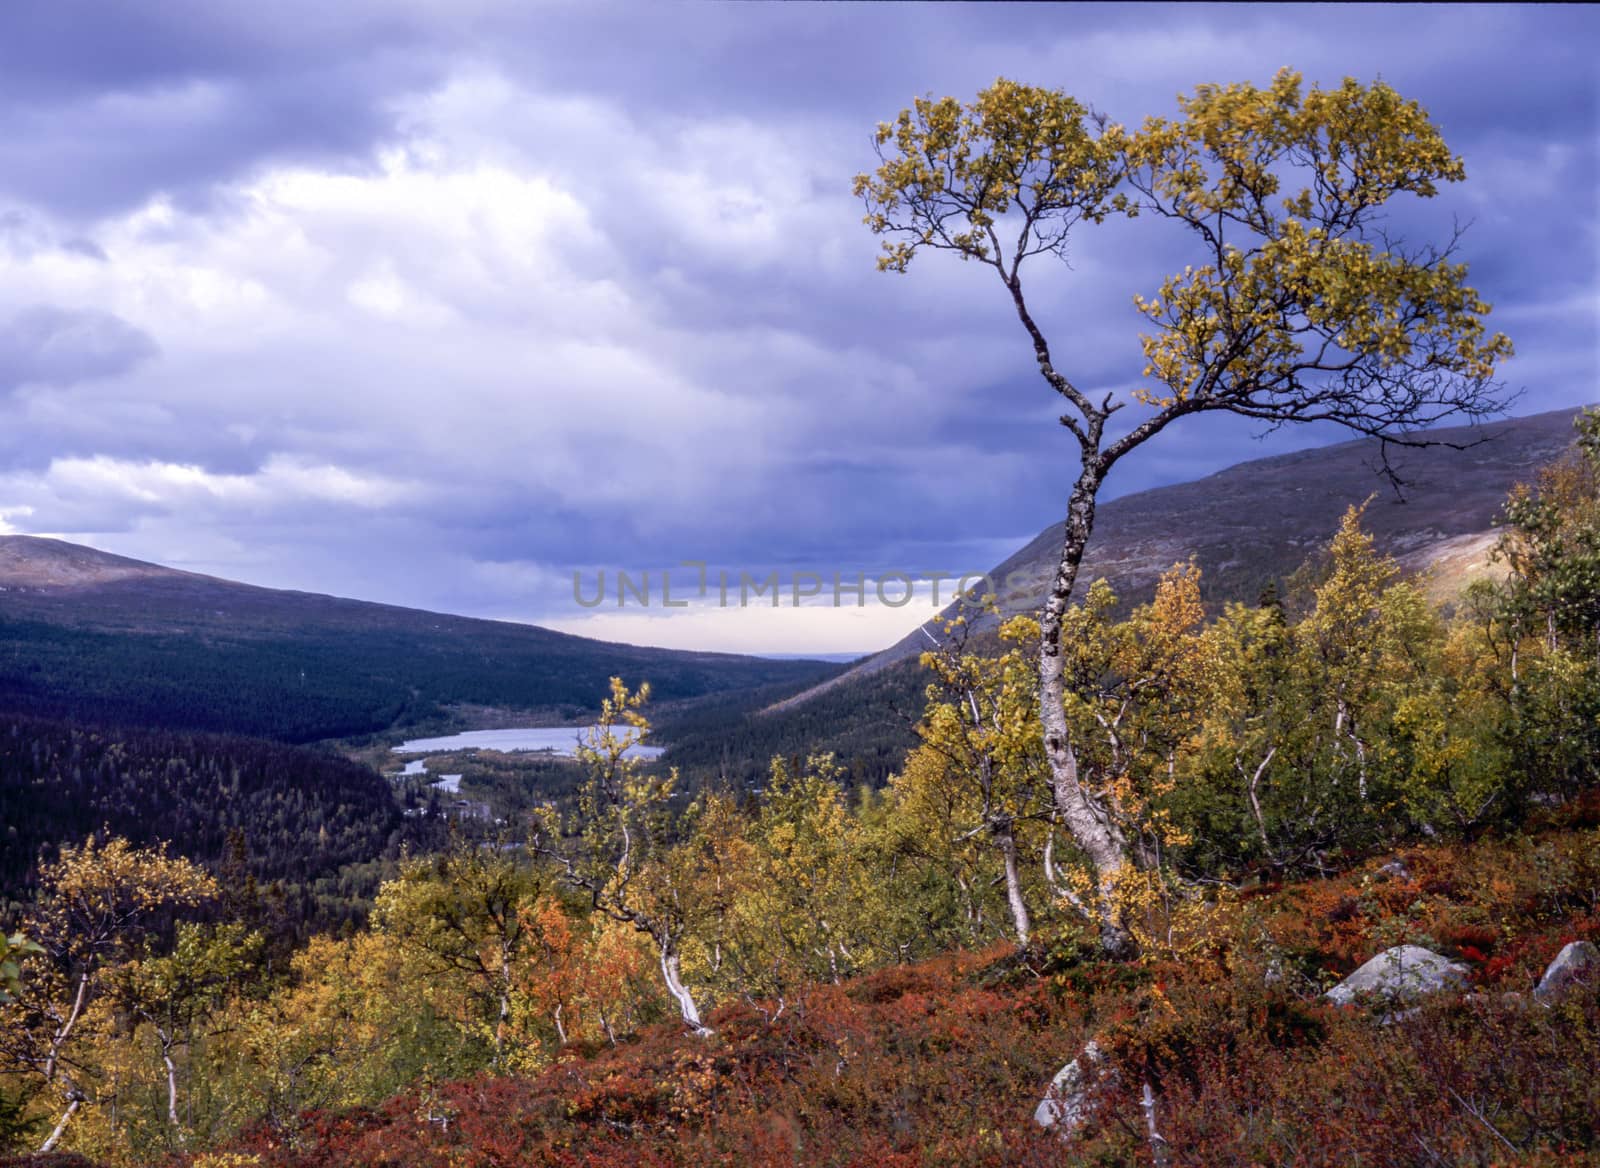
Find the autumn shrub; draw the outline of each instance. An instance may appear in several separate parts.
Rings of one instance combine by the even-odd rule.
[[[1150,1163],[1151,1154],[1139,1097],[1146,1082],[1155,1088],[1156,1120],[1173,1166],[1263,1163],[1317,1166],[1568,1162],[1600,1145],[1595,1067],[1600,1059],[1600,998],[1591,992],[1551,1009],[1480,995],[1443,997],[1388,1027],[1367,1012],[1324,1005],[1240,968],[1164,968],[1141,990],[1061,1003],[1043,978],[1031,987],[984,988],[980,961],[820,993],[807,1018],[767,1022],[746,1006],[716,1014],[717,1037],[699,1041],[664,1027],[600,1058],[558,1066],[533,1079],[484,1077],[443,1085],[427,1109],[415,1092],[374,1110],[315,1117],[291,1145],[262,1138],[242,1146],[265,1168],[309,1168],[313,1165],[468,1166],[550,1165],[951,1166]],[[1099,1108],[1069,1149],[1028,1119],[1046,1081],[1093,1034],[1099,1035],[1111,1071],[1098,1079]]]
[[[1243,1025],[1229,1032],[1231,1041],[1187,1047],[1188,1073],[1162,1076],[1157,1119],[1173,1165],[1273,1163],[1311,1166],[1523,1163],[1535,1153],[1563,1163],[1595,1152],[1600,1135],[1600,997],[1591,992],[1552,1010],[1522,1002],[1445,995],[1390,1026],[1367,1013],[1315,1007],[1316,1024],[1300,1035],[1307,1041],[1275,1042],[1264,1029]],[[1144,1152],[1144,1132],[1126,1120],[1139,1115],[1132,1078],[1125,1074],[1123,1085],[1082,1145],[1083,1154],[1133,1159]]]
[[[1017,1118],[1030,1112],[1041,1084],[1086,1036],[1077,1008],[1057,1000],[1046,981],[999,990],[981,985],[986,956],[968,953],[814,990],[803,1016],[737,1002],[717,1012],[711,1039],[687,1038],[677,1026],[649,1029],[628,1045],[587,1059],[566,1061],[529,1080],[485,1076],[439,1086],[429,1100],[414,1091],[374,1109],[310,1117],[290,1139],[261,1127],[239,1144],[269,1168],[316,1165],[666,1164],[965,1165],[1055,1162],[1057,1144]]]

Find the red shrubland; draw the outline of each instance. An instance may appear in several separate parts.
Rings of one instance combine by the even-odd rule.
[[[965,1166],[1062,1164],[1061,1141],[1033,1126],[1031,1114],[1052,1074],[1095,1036],[1118,1073],[1099,1077],[1100,1108],[1073,1148],[1074,1163],[1149,1162],[1138,1092],[1150,1081],[1172,1164],[1412,1165],[1570,1162],[1600,1138],[1600,994],[1593,986],[1552,1009],[1531,1004],[1525,991],[1564,940],[1600,936],[1600,831],[1549,824],[1536,835],[1406,852],[1404,874],[1363,871],[1244,898],[1220,909],[1210,925],[1217,943],[1205,954],[1126,967],[1076,961],[1064,952],[1028,966],[1007,947],[949,955],[808,989],[801,1009],[737,1002],[715,1012],[713,1040],[686,1038],[680,1026],[654,1026],[618,1048],[565,1059],[535,1078],[478,1077],[400,1096],[377,1108],[313,1116],[290,1138],[261,1127],[235,1149],[260,1166],[391,1165],[397,1168],[521,1165],[850,1165]],[[1428,943],[1473,965],[1473,991],[1439,997],[1394,1025],[1320,1001],[1317,991],[1380,948],[1405,941]]]

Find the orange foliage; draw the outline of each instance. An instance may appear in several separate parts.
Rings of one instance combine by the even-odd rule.
[[[1564,940],[1600,936],[1600,832],[1565,827],[1539,836],[1406,852],[1403,871],[1364,870],[1234,901],[1217,910],[1217,941],[1203,956],[1132,966],[1020,956],[1007,947],[945,956],[809,989],[801,1004],[731,1002],[716,1012],[712,1039],[688,1038],[677,1024],[648,1027],[621,1045],[569,1056],[532,1078],[484,1076],[433,1087],[425,1107],[414,1092],[374,1109],[309,1116],[290,1143],[261,1127],[234,1146],[260,1168],[385,1165],[394,1168],[484,1168],[530,1164],[607,1168],[625,1165],[860,1166],[899,1168],[1149,1162],[1138,1092],[1150,1082],[1171,1165],[1253,1164],[1561,1163],[1600,1142],[1600,992],[1546,1010],[1497,991],[1527,988]],[[1472,962],[1480,992],[1441,996],[1395,1026],[1320,1001],[1318,990],[1380,947],[1415,940]],[[1117,1074],[1100,1078],[1101,1106],[1070,1153],[1029,1118],[1051,1076],[1094,1036]],[[551,902],[535,911],[551,1003],[564,994],[580,1019],[597,992],[571,921]]]

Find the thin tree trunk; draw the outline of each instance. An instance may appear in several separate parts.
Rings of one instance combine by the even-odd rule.
[[[1056,815],[1052,814],[1042,858],[1042,867],[1047,884],[1052,890],[1056,889],[1058,884],[1053,860],[1055,841]]]
[[[498,995],[498,1014],[494,1037],[494,1066],[497,1070],[503,1065],[504,1047],[511,1009],[508,991],[503,986]]]
[[[39,1149],[39,1154],[49,1153],[56,1147],[71,1119],[82,1103],[82,1096],[75,1091],[69,1098],[67,1108],[54,1129]]]
[[[178,1115],[178,1084],[176,1063],[172,1056],[172,1051],[174,1044],[174,1034],[168,1030],[152,1023],[154,1031],[160,1044],[161,1058],[165,1069],[167,1089],[167,1106],[169,1123],[182,1143],[182,1125]]]
[[[1094,920],[1094,911],[1084,903],[1074,890],[1060,879],[1053,858],[1055,842],[1055,828],[1057,813],[1053,812],[1043,856],[1043,870],[1048,888],[1056,895],[1064,899],[1077,911],[1090,920]]]
[[[498,1013],[495,1037],[495,1068],[500,1068],[503,1062],[505,1041],[510,1028],[511,1016],[511,996],[513,988],[513,976],[511,958],[512,945],[509,937],[502,933],[499,948],[499,967],[496,973],[498,981]]]
[[[697,1036],[708,1037],[713,1032],[703,1024],[696,1004],[691,993],[681,980],[680,959],[673,945],[669,942],[661,945],[660,954],[660,966],[667,989],[678,1004],[683,1021]]]
[[[164,1049],[162,1057],[166,1072],[168,1095],[168,1113],[169,1123],[178,1134],[180,1142],[182,1141],[182,1126],[178,1114],[178,1086],[176,1065],[168,1049]]]
[[[1272,746],[1256,770],[1248,783],[1248,796],[1257,824],[1259,837],[1263,847],[1263,859],[1271,863],[1272,851],[1267,832],[1264,816],[1257,795],[1258,786],[1275,755],[1277,747]]]
[[[43,1078],[48,1083],[55,1079],[61,1049],[70,1036],[84,1009],[90,980],[90,973],[86,970],[80,976],[72,1007],[68,1017],[53,1035],[43,1070]]]
[[[1095,498],[1104,475],[1098,459],[1087,461],[1071,496],[1060,562],[1041,617],[1040,674],[1041,718],[1045,751],[1051,769],[1054,800],[1060,818],[1095,868],[1097,912],[1103,953],[1118,958],[1130,956],[1137,950],[1117,903],[1117,885],[1130,860],[1127,839],[1097,798],[1083,787],[1065,713],[1065,687],[1061,637],[1065,614],[1094,522]]]
[[[1003,859],[1007,896],[1019,946],[1025,949],[1030,942],[1031,930],[1031,919],[1022,892],[1017,860],[1017,851],[1014,828],[1009,821],[995,831]]]
[[[964,876],[957,872],[952,876],[962,894],[962,910],[969,929],[969,935],[975,940],[980,930],[979,925],[981,920],[981,916],[975,901],[972,888]]]
[[[1167,1168],[1169,1161],[1167,1140],[1158,1132],[1154,1094],[1150,1083],[1147,1079],[1142,1085],[1141,1107],[1146,1121],[1147,1139],[1150,1147],[1155,1168]]]

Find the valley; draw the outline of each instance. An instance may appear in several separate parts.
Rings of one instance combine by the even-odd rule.
[[[993,616],[952,608],[967,620],[925,661],[904,642],[854,665],[645,650],[508,625],[228,584],[42,539],[0,538],[0,936],[66,962],[17,961],[20,1019],[63,1017],[51,969],[76,968],[95,1010],[65,1029],[22,1024],[0,1042],[18,1094],[0,1093],[0,1138],[28,1138],[113,1058],[133,1060],[115,1099],[76,1121],[75,1147],[189,1167],[174,1130],[255,1168],[381,1162],[436,1166],[492,1145],[539,1159],[571,1146],[591,1165],[675,1146],[712,1163],[760,1136],[749,1120],[781,1107],[803,1138],[869,1155],[886,1146],[966,1148],[951,1164],[1048,1163],[1060,1152],[1053,1099],[994,1101],[1046,1082],[1065,1033],[1160,1087],[1162,1129],[1224,1158],[1245,1146],[1206,1128],[1208,1108],[1277,1113],[1263,1064],[1303,1049],[1299,1088],[1323,1110],[1405,1143],[1439,1099],[1420,1085],[1402,1115],[1375,1094],[1338,1089],[1340,1059],[1385,1060],[1371,1022],[1321,998],[1381,945],[1448,968],[1481,999],[1463,1032],[1447,998],[1399,1034],[1401,1060],[1498,1043],[1573,1116],[1585,1089],[1551,1027],[1512,1006],[1543,967],[1600,933],[1592,897],[1600,687],[1580,651],[1600,614],[1587,579],[1596,418],[1565,413],[1498,423],[1490,443],[1414,461],[1405,503],[1377,499],[1361,444],[1244,464],[1197,483],[1134,495],[1107,506],[1106,540],[1063,647],[1076,679],[1070,706],[1080,766],[1123,785],[1128,828],[1165,859],[1127,889],[1138,961],[1108,962],[1061,870],[1082,860],[1059,832],[1040,744],[1028,581],[1049,558],[1050,530],[998,567],[1019,582]],[[838,1091],[916,1117],[892,1146],[837,1100]],[[1075,1119],[1063,1133],[1113,1159],[1139,1146],[1112,1127]],[[186,1092],[197,1118],[122,1127],[162,1094]],[[962,1100],[956,1118],[895,1100],[906,1081]],[[1526,1140],[1589,1140],[1582,1120],[1508,1127]],[[1595,1000],[1576,993],[1561,1009],[1563,1033],[1593,1034]],[[89,1071],[41,1072],[36,1043],[71,1048]],[[1507,1097],[1442,1063],[1433,1079],[1507,1106]],[[154,1063],[123,1052],[147,1024],[167,1053]],[[1136,1108],[1110,1081],[1090,1105],[1110,1116]],[[708,1093],[689,1109],[637,1081]],[[770,1107],[724,1102],[755,1083]],[[660,702],[636,686],[665,676]],[[602,749],[575,759],[580,734]]]
[[[1600,1163],[1600,210],[1600,7],[1541,5],[514,4],[14,0],[0,6],[0,1023],[0,1168],[1551,1168]]]
[[[181,572],[51,540],[0,535],[0,708],[21,716],[105,727],[251,736],[291,743],[323,742],[382,774],[408,742],[454,762],[437,773],[465,772],[466,794],[490,810],[479,831],[574,790],[576,769],[562,759],[523,754],[517,726],[545,725],[531,748],[566,747],[593,718],[610,675],[652,682],[654,737],[640,755],[681,771],[689,792],[709,785],[747,791],[765,785],[770,760],[833,751],[849,786],[881,787],[916,743],[928,677],[915,658],[929,642],[921,630],[856,664],[663,651],[592,641],[532,627],[428,613],[304,593],[279,592]],[[1193,557],[1208,606],[1253,599],[1269,583],[1287,595],[1294,573],[1344,507],[1370,499],[1363,520],[1377,542],[1446,601],[1481,571],[1504,494],[1570,443],[1571,411],[1496,422],[1478,435],[1445,431],[1442,440],[1482,441],[1463,450],[1438,447],[1395,455],[1405,494],[1397,497],[1376,472],[1376,444],[1356,442],[1241,464],[1207,479],[1121,498],[1107,505],[1086,571],[1109,581],[1127,607],[1148,599],[1162,570]],[[1061,534],[1057,525],[996,566],[991,576],[1019,585],[1000,597],[1002,613],[1028,612]],[[7,856],[7,871],[21,873],[34,843],[20,843]],[[472,753],[448,755],[441,736],[465,733]],[[980,642],[993,636],[988,616],[973,612]],[[412,783],[404,798],[427,803],[429,784]]]

